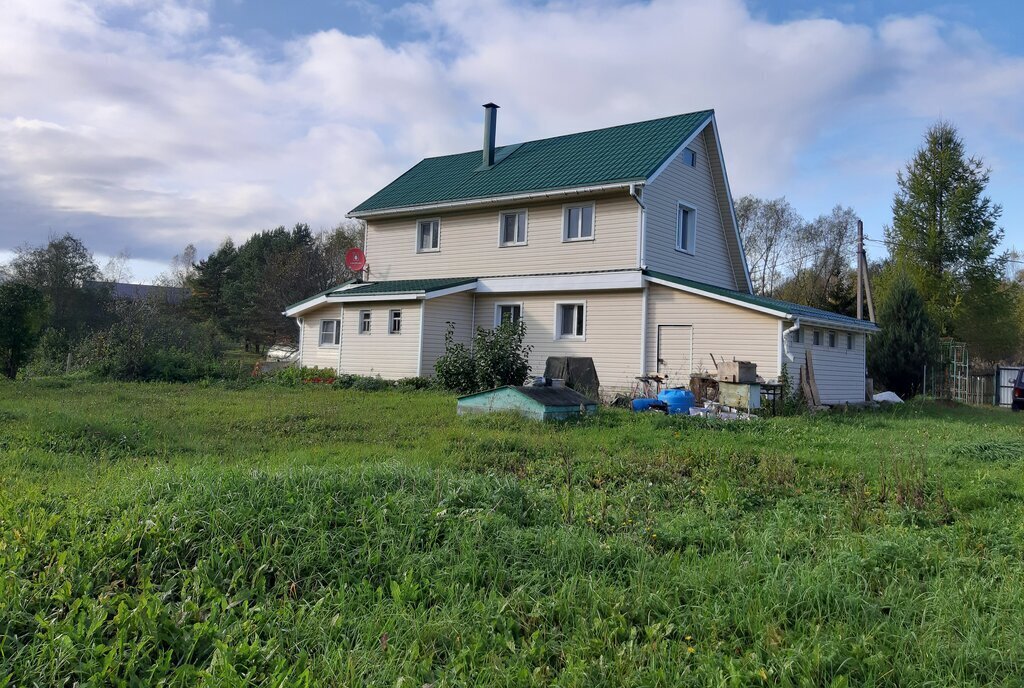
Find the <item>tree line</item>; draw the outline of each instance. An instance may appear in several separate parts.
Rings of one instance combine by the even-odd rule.
[[[892,206],[892,223],[884,228],[883,238],[871,238],[873,248],[885,250],[887,256],[868,265],[882,331],[869,345],[869,369],[877,380],[904,395],[919,391],[925,365],[942,365],[940,342],[944,339],[967,343],[972,360],[984,364],[1019,361],[1024,353],[1024,273],[1018,254],[998,250],[1004,234],[998,223],[1003,209],[985,193],[991,174],[981,158],[969,154],[956,128],[948,122],[939,122],[927,129],[922,146],[897,174]],[[767,199],[745,196],[736,201],[736,213],[756,293],[854,316],[856,288],[857,215],[852,208],[837,205],[830,213],[806,222],[785,198]]]
[[[70,234],[52,237],[43,245],[18,247],[12,260],[0,269],[0,368],[11,379],[27,363],[39,374],[86,367],[120,378],[184,379],[209,373],[234,345],[258,354],[274,343],[296,341],[296,324],[281,314],[287,305],[354,277],[344,265],[344,254],[350,247],[362,245],[362,223],[345,222],[329,230],[315,232],[305,223],[258,232],[239,245],[228,239],[208,256],[200,260],[192,244],[172,260],[168,270],[156,280],[159,286],[185,290],[185,299],[169,299],[159,291],[146,301],[117,299],[112,283],[125,277],[124,257],[115,258],[103,270],[82,240]]]

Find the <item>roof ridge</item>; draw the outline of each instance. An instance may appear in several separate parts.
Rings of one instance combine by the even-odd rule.
[[[589,129],[530,140],[510,143],[495,147],[496,155],[499,150],[513,146],[522,146],[544,142],[553,141],[569,137],[613,130],[640,125],[698,115],[709,115],[714,113],[714,108],[706,109],[626,123]],[[423,157],[420,161],[430,160],[482,153],[482,148],[455,153]]]

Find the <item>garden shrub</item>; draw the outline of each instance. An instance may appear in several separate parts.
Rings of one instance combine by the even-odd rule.
[[[450,324],[445,336],[445,351],[435,364],[435,372],[439,386],[460,393],[469,393],[506,385],[521,385],[530,374],[529,356],[533,346],[525,344],[525,323],[520,322],[504,322],[494,329],[477,328],[472,348],[463,343],[454,341],[454,327]]]

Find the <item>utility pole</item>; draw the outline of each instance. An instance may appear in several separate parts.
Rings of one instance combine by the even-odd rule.
[[[864,272],[864,266],[863,262],[864,250],[863,223],[859,218],[857,222],[858,232],[857,265],[856,314],[858,320],[863,320],[863,297],[862,288]]]
[[[862,220],[858,219],[858,252],[857,303],[857,320],[863,319],[863,303],[866,296],[870,322],[875,323],[875,314],[869,278],[865,247],[864,243],[863,224]]]

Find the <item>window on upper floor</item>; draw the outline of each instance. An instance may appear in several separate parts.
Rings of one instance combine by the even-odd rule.
[[[594,236],[594,204],[566,205],[563,209],[563,241],[573,241],[592,240]]]
[[[319,346],[329,346],[338,345],[340,341],[340,320],[332,319],[320,321],[320,325]]]
[[[685,165],[692,167],[696,167],[696,152],[688,147],[684,148],[683,155],[683,161]]]
[[[556,304],[556,326],[555,330],[557,339],[581,339],[585,337],[585,314],[586,306],[584,302],[578,303],[562,303]]]
[[[417,252],[434,252],[439,251],[440,219],[431,219],[429,220],[420,220],[417,224]]]
[[[677,207],[676,250],[687,253],[694,254],[695,250],[696,218],[696,209],[684,203],[680,202]]]
[[[525,245],[527,242],[527,210],[518,210],[516,211],[504,211],[499,214],[499,246],[503,247],[510,246]]]
[[[360,320],[359,331],[360,334],[371,334],[372,314],[371,310],[361,310],[359,313]]]
[[[505,322],[518,323],[522,317],[522,303],[500,303],[495,305],[495,314],[494,325],[496,327]]]
[[[399,309],[394,309],[389,311],[389,326],[388,330],[389,334],[401,334],[402,318],[402,311]]]

